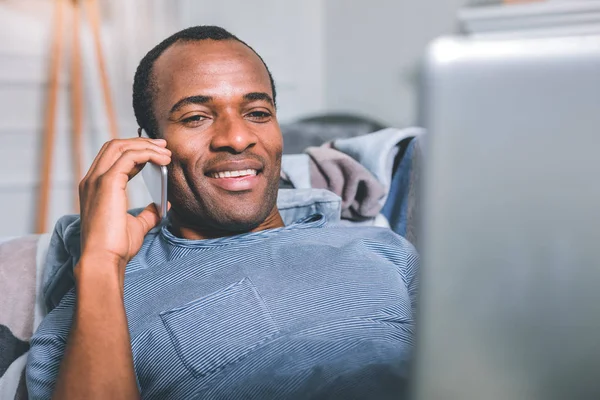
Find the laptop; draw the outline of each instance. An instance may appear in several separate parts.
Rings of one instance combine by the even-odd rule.
[[[425,170],[422,269],[412,396],[416,400],[600,399],[600,35],[513,40],[458,37],[442,38],[430,46],[424,68],[422,98],[422,122],[429,132]]]

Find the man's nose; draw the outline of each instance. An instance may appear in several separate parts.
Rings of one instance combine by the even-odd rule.
[[[216,123],[214,135],[211,142],[211,147],[213,151],[226,151],[237,154],[241,153],[257,144],[257,136],[250,128],[245,120],[241,117],[223,117]]]

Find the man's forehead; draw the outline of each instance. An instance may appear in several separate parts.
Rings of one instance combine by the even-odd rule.
[[[207,39],[195,41],[181,41],[174,44],[162,53],[155,62],[153,69],[153,77],[157,82],[170,85],[180,82],[192,80],[196,81],[207,77],[210,82],[212,77],[223,76],[230,74],[242,74],[253,80],[270,84],[269,76],[265,66],[260,59],[250,48],[235,40],[222,40],[218,41]]]

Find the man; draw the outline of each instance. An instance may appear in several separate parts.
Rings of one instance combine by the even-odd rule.
[[[319,214],[285,227],[276,206],[283,140],[276,119],[274,83],[265,63],[249,46],[221,28],[204,26],[187,29],[170,37],[148,53],[137,69],[134,86],[134,107],[139,126],[155,139],[138,138],[108,142],[100,151],[80,186],[82,255],[74,271],[76,285],[42,323],[31,342],[26,381],[31,398],[147,398],[166,399],[305,398],[396,398],[403,387],[412,336],[417,257],[411,244],[386,229],[329,226]],[[169,166],[169,224],[150,232],[160,221],[153,204],[136,217],[126,213],[126,187],[128,181],[148,162]]]

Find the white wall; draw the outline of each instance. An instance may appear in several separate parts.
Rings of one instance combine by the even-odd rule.
[[[325,0],[326,107],[331,111],[348,111],[362,114],[380,119],[386,125],[404,127],[416,123],[416,81],[420,58],[427,43],[438,35],[456,32],[456,11],[465,4],[468,0],[371,0],[367,1]]]
[[[40,148],[47,76],[45,63],[40,62],[47,59],[49,43],[49,22],[42,17],[53,11],[49,4],[29,4],[25,1],[14,8],[0,3],[0,95],[0,207],[3,211],[0,227],[0,236],[23,234],[32,231],[34,227],[34,221],[30,216],[35,213],[37,192],[41,155]],[[71,204],[69,166],[59,161],[66,159],[64,152],[59,150],[53,166],[55,180],[52,190],[54,200],[51,213],[61,212],[56,204]],[[61,114],[57,122],[57,141],[62,149],[68,148],[68,125],[66,114]],[[67,87],[62,83],[60,87],[61,101],[61,108],[66,108],[65,95]]]

